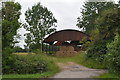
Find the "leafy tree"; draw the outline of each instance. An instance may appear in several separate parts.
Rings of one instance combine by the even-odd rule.
[[[115,7],[115,4],[112,2],[85,2],[85,4],[83,6],[81,14],[83,14],[81,16],[76,19],[78,19],[77,22],[78,22],[77,25],[79,28],[83,28],[86,33],[90,34],[92,30],[96,29],[96,25],[94,23],[96,19],[101,13],[103,10],[113,7]]]
[[[119,23],[120,18],[119,13],[120,9],[118,8],[109,8],[111,9],[104,10],[96,20],[97,27],[99,30],[99,36],[102,38],[100,39],[107,40],[113,39],[116,33],[116,32],[120,34],[120,21]]]
[[[120,12],[119,8],[109,8],[111,9],[107,9],[103,11],[102,11],[98,18],[96,18],[96,21],[97,27],[99,31],[99,36],[98,34],[99,38],[100,39],[97,39],[98,40],[94,42],[93,46],[94,47],[90,49],[89,48],[88,53],[91,54],[90,50],[91,52],[92,50],[92,56],[93,54],[97,55],[95,57],[99,56],[99,59],[101,56],[103,61],[104,57],[104,53],[105,55],[107,51],[107,44],[111,42],[114,38],[116,34],[116,33],[120,34],[120,24],[119,19],[120,21],[119,10]],[[98,43],[102,41],[104,43]],[[93,38],[95,39],[97,38]],[[96,43],[97,41],[97,45]]]
[[[116,33],[120,33],[120,25],[119,27],[120,23],[118,20],[120,19],[120,17],[118,13],[119,9],[118,11],[118,8],[113,8],[115,9],[112,8],[110,9],[104,10],[96,20],[97,24],[96,22],[97,26],[97,27],[99,31],[99,36],[98,34],[99,38],[99,40],[98,38],[96,42],[100,41],[101,40],[105,42],[104,44],[101,44],[106,46],[107,43],[111,42],[111,40],[113,40]],[[95,37],[94,39],[96,39]]]
[[[27,39],[24,41],[26,42],[28,47],[30,48],[39,49],[41,48],[41,43],[45,36],[45,35],[50,34],[50,33],[55,31],[56,29],[55,30],[56,25],[55,24],[57,21],[54,17],[51,11],[50,11],[45,7],[43,7],[39,2],[38,4],[33,6],[32,9],[28,9],[25,14],[26,18],[25,17],[27,24],[28,22],[29,26],[25,26],[25,28],[28,32],[29,30],[29,33],[25,34]]]
[[[21,7],[19,3],[9,2],[4,2],[2,5],[2,44],[3,42],[2,47],[4,53],[4,51],[8,46],[9,48],[12,47],[14,44],[14,37],[17,33],[18,28],[20,28],[20,24],[18,20],[20,16],[21,12],[20,14]]]
[[[118,5],[113,3],[114,2],[86,2],[83,9],[82,14],[82,19],[78,18],[78,23],[77,25],[81,28],[85,28],[85,32],[89,34],[92,38],[92,43],[87,50],[87,56],[93,58],[94,60],[98,60],[99,62],[103,62],[104,58],[105,53],[106,55],[107,49],[107,43],[111,42],[111,39],[112,41],[114,37],[116,32],[120,33],[118,32],[120,31],[119,24],[120,26],[119,19],[120,19]]]
[[[2,57],[2,61],[3,69],[2,67],[3,73],[3,74],[8,72],[9,71],[11,72],[12,71],[11,67],[13,67],[13,65],[15,61],[15,60],[11,54],[13,51],[12,49],[15,43],[14,41],[14,37],[17,33],[18,28],[20,28],[20,24],[18,20],[20,16],[21,13],[20,12],[21,7],[19,3],[9,2],[3,2],[2,5],[2,53],[3,53]]]
[[[105,56],[105,63],[108,63],[106,65],[108,68],[110,72],[114,73],[119,75],[120,73],[120,35],[117,34],[112,42],[107,44],[107,54]]]

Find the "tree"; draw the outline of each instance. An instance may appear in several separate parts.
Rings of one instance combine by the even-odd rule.
[[[29,30],[29,33],[25,34],[27,39],[24,41],[28,44],[27,45],[29,48],[34,46],[35,49],[41,49],[41,45],[43,38],[44,40],[45,35],[50,34],[50,33],[55,31],[56,29],[55,30],[56,25],[55,24],[57,21],[54,17],[51,11],[50,11],[45,7],[44,7],[39,3],[35,5],[31,8],[33,9],[28,9],[25,14],[26,18],[25,17],[26,22],[30,25],[29,26],[25,26],[25,28],[28,32]]]
[[[3,44],[2,45],[3,53],[5,49],[9,47],[9,48],[13,46],[15,44],[14,41],[14,37],[17,33],[18,28],[20,28],[20,22],[18,20],[20,16],[21,12],[20,13],[21,7],[19,3],[9,2],[3,2],[2,7],[2,42]]]
[[[94,60],[98,60],[99,62],[103,62],[104,58],[105,53],[106,55],[107,49],[107,43],[111,42],[111,41],[114,37],[115,36],[115,32],[119,32],[119,17],[117,5],[112,2],[86,2],[84,6],[84,8],[82,12],[82,18],[80,19],[79,17],[78,22],[77,26],[78,25],[81,28],[85,28],[85,32],[89,34],[92,38],[92,43],[87,50],[87,56],[93,58]]]
[[[3,74],[6,73],[8,73],[12,71],[12,68],[14,64],[15,60],[11,54],[13,51],[12,49],[15,43],[14,41],[14,37],[17,33],[18,28],[20,28],[20,22],[18,20],[20,16],[21,12],[20,14],[21,7],[19,3],[9,2],[3,2],[2,5],[2,54],[3,52],[2,57],[2,66],[3,66],[2,68]]]
[[[81,16],[76,19],[78,19],[77,22],[78,22],[77,25],[79,28],[83,28],[86,33],[90,34],[92,30],[96,29],[96,25],[94,23],[96,19],[101,13],[102,11],[109,8],[117,6],[112,2],[85,2],[85,5],[84,3],[83,8],[81,13],[82,15]]]
[[[96,20],[97,27],[99,30],[99,35],[101,38],[101,39],[105,40],[109,40],[114,39],[115,34],[118,33],[120,34],[120,21],[119,23],[120,18],[119,13],[120,9],[118,8],[109,8],[111,9],[107,9],[103,11],[102,12]]]
[[[120,74],[120,35],[116,34],[116,35],[113,41],[112,42],[107,44],[107,54],[105,56],[105,61],[106,65],[110,72],[114,73],[118,75]]]

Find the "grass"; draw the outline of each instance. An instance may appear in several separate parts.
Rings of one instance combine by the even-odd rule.
[[[39,78],[41,75],[43,78],[44,74],[45,76],[50,73],[48,71],[47,73],[39,74],[40,73],[36,74],[13,74],[3,75],[3,78]]]
[[[85,53],[83,52],[80,53],[75,56],[71,57],[60,57],[50,56],[43,54],[29,55],[32,56],[36,56],[36,59],[37,57],[39,61],[39,58],[43,58],[43,59],[48,61],[49,62],[48,65],[49,68],[47,72],[43,72],[42,74],[13,74],[3,75],[3,78],[42,78],[49,77],[54,75],[60,71],[57,65],[55,64],[59,62],[64,63],[71,62],[75,62],[82,65],[90,68],[99,69],[104,68],[104,66],[103,65],[98,63],[99,62],[94,61],[91,59],[86,59],[85,57]],[[27,55],[18,55],[24,57],[25,59]]]
[[[20,53],[14,53],[12,54],[21,55],[29,55],[27,54],[35,55],[35,53],[24,53],[26,52],[22,53],[18,52]]]
[[[101,74],[102,75],[95,77],[98,78],[116,78],[120,79],[120,77],[114,74],[110,73],[105,73]]]
[[[47,71],[49,72],[45,72],[41,74],[37,73],[38,74],[13,74],[3,75],[2,78],[45,78],[50,76],[54,76],[52,75],[56,73],[53,71],[54,72]]]
[[[106,67],[102,64],[101,64],[98,62],[91,59],[86,59],[85,56],[86,58],[85,53],[86,52],[82,52],[76,55],[77,56],[69,57],[56,57],[50,56],[46,56],[47,59],[50,59],[56,63],[60,62],[63,63],[71,62],[75,62],[81,65],[85,66],[89,68],[98,69],[103,69]]]
[[[76,63],[80,64],[89,68],[99,69],[103,69],[106,67],[104,65],[99,63],[100,62],[94,61],[94,60],[89,58],[87,59],[86,60],[86,56],[85,52],[81,52],[79,53],[75,56],[71,57],[60,57],[52,56],[48,55],[50,56],[43,54],[39,54],[38,53],[37,58],[41,58],[40,57],[48,61],[53,61],[55,63],[61,62],[62,63],[72,62],[76,62]]]

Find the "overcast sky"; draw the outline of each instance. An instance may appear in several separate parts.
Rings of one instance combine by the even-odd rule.
[[[21,12],[22,12],[21,18],[23,21],[25,17],[24,15],[25,11],[29,8],[31,8],[31,7],[39,2],[44,6],[48,8],[53,14],[57,20],[58,21],[57,26],[58,24],[57,30],[67,29],[71,28],[72,29],[78,29],[78,27],[76,27],[77,19],[77,18],[80,14],[80,10],[81,10],[80,8],[82,7],[83,3],[85,0],[15,0],[21,4],[22,8]]]
[[[15,1],[20,3],[22,7],[21,11],[22,13],[21,17],[20,15],[20,20],[23,21],[25,21],[25,16],[24,14],[27,9],[32,7],[34,5],[38,3],[39,2],[44,6],[48,8],[53,14],[57,20],[57,30],[69,29],[73,29],[80,30],[76,25],[77,21],[77,17],[80,16],[81,9],[83,4],[84,1],[85,3],[85,0],[15,0]],[[19,44],[17,44],[21,46],[22,48],[25,43],[24,42],[25,37],[23,36],[26,31],[22,28],[18,31],[21,35],[21,39]]]

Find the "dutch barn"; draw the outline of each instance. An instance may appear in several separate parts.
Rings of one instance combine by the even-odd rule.
[[[54,33],[49,35],[48,37],[44,39],[43,43],[47,43],[51,45],[58,46],[62,46],[60,50],[63,50],[64,51],[63,54],[66,50],[68,54],[68,51],[73,50],[74,51],[78,51],[81,49],[77,46],[84,44],[84,43],[79,42],[83,40],[83,39],[87,41],[90,41],[90,39],[89,35],[86,34],[82,32],[77,30],[67,29],[66,30],[62,30],[54,32]],[[61,53],[62,55],[62,52],[58,52]],[[69,46],[70,49],[68,49]]]

